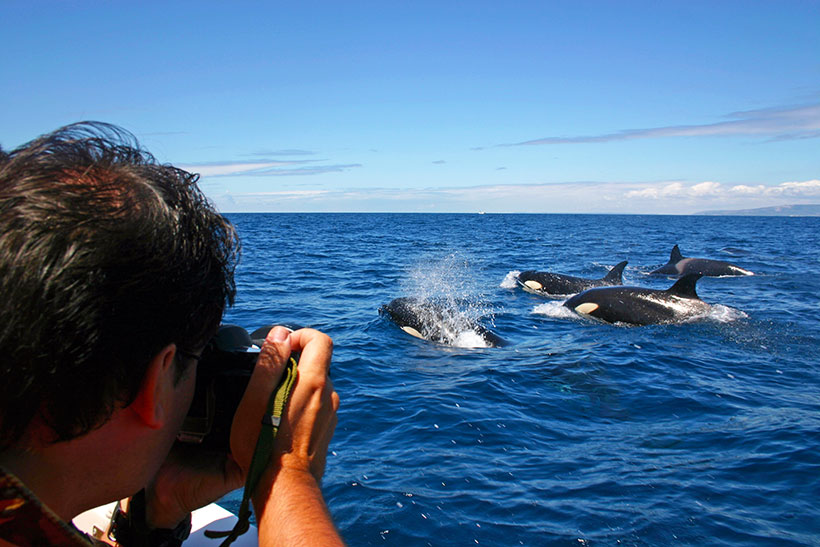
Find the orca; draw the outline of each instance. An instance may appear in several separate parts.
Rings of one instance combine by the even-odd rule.
[[[378,311],[400,327],[405,332],[418,338],[446,345],[469,347],[499,347],[507,344],[502,338],[476,321],[467,317],[443,301],[410,297],[399,297],[380,307]]]
[[[667,290],[660,290],[628,286],[605,287],[591,288],[568,299],[563,305],[577,313],[611,323],[624,323],[634,325],[643,325],[679,322],[707,313],[712,307],[700,299],[695,290],[697,280],[701,278],[702,274],[686,274]]]
[[[677,244],[672,249],[669,261],[667,264],[650,272],[650,274],[654,274],[680,276],[692,273],[696,273],[706,276],[749,276],[754,275],[754,273],[727,262],[716,260],[701,258],[689,258],[683,257]]]
[[[623,271],[628,262],[624,260],[612,268],[607,275],[599,279],[588,279],[550,272],[528,271],[521,272],[515,279],[523,289],[536,294],[551,296],[563,296],[575,294],[590,288],[604,286],[619,285],[623,284],[622,277]]]

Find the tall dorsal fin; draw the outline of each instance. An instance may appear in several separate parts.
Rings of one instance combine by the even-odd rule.
[[[666,292],[682,297],[699,299],[699,298],[696,292],[696,283],[703,275],[698,273],[693,273],[682,276],[673,286],[666,290]]]
[[[629,261],[622,261],[611,269],[609,273],[603,278],[603,280],[613,284],[622,284],[622,274],[624,269],[628,262]]]
[[[669,263],[672,264],[676,263],[680,261],[684,258],[681,253],[677,244],[676,244],[671,251]]]

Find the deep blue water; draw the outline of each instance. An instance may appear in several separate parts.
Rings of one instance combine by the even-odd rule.
[[[350,545],[820,545],[820,218],[561,215],[331,214],[230,214],[244,244],[236,304],[225,319],[252,329],[272,321],[320,328],[334,338],[333,380],[342,402],[323,484],[324,495],[342,535]],[[641,327],[612,326],[563,313],[559,303],[509,287],[510,271],[537,269],[598,278],[620,260],[629,260],[624,283],[666,289],[674,280],[647,276],[649,270],[666,262],[676,242],[684,255],[727,260],[757,273],[754,277],[702,278],[697,285],[701,299],[715,305],[715,313],[695,322]],[[486,322],[511,343],[507,347],[470,349],[436,345],[410,337],[378,314],[376,309],[397,296],[446,296],[490,313]]]

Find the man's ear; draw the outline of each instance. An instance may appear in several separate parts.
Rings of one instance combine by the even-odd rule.
[[[162,427],[166,416],[165,408],[167,404],[167,397],[174,387],[176,346],[172,343],[160,350],[151,360],[136,397],[130,406],[142,422],[149,428],[158,429]]]

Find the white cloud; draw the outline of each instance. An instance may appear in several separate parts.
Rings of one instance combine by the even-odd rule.
[[[770,186],[758,185],[754,186],[742,185],[737,185],[730,188],[728,193],[740,196],[758,196],[777,197],[810,198],[820,196],[820,180],[816,179],[796,182],[785,182],[775,186]]]
[[[774,186],[756,185],[735,185],[728,188],[717,182],[710,181],[687,185],[678,182],[647,185],[638,189],[626,191],[625,196],[631,199],[659,199],[679,197],[686,198],[720,199],[743,198],[776,198],[780,197],[798,199],[820,197],[820,180],[815,179],[807,181],[791,182],[785,182]]]
[[[815,179],[813,180],[798,182],[789,182],[783,183],[777,188],[781,190],[783,195],[794,196],[812,196],[810,197],[820,196],[820,180]]]
[[[729,193],[739,196],[756,196],[763,195],[767,187],[760,185],[755,186],[741,185],[737,185],[729,188]]]
[[[691,194],[694,196],[718,196],[721,192],[721,187],[720,183],[712,182],[704,182],[697,184],[693,185],[690,189]]]
[[[657,199],[659,196],[659,188],[650,187],[639,190],[633,190],[626,193],[626,198],[634,198]]]
[[[690,190],[685,187],[681,182],[665,182],[663,183],[657,183],[634,190],[630,190],[625,193],[625,198],[667,199],[689,195]]]

